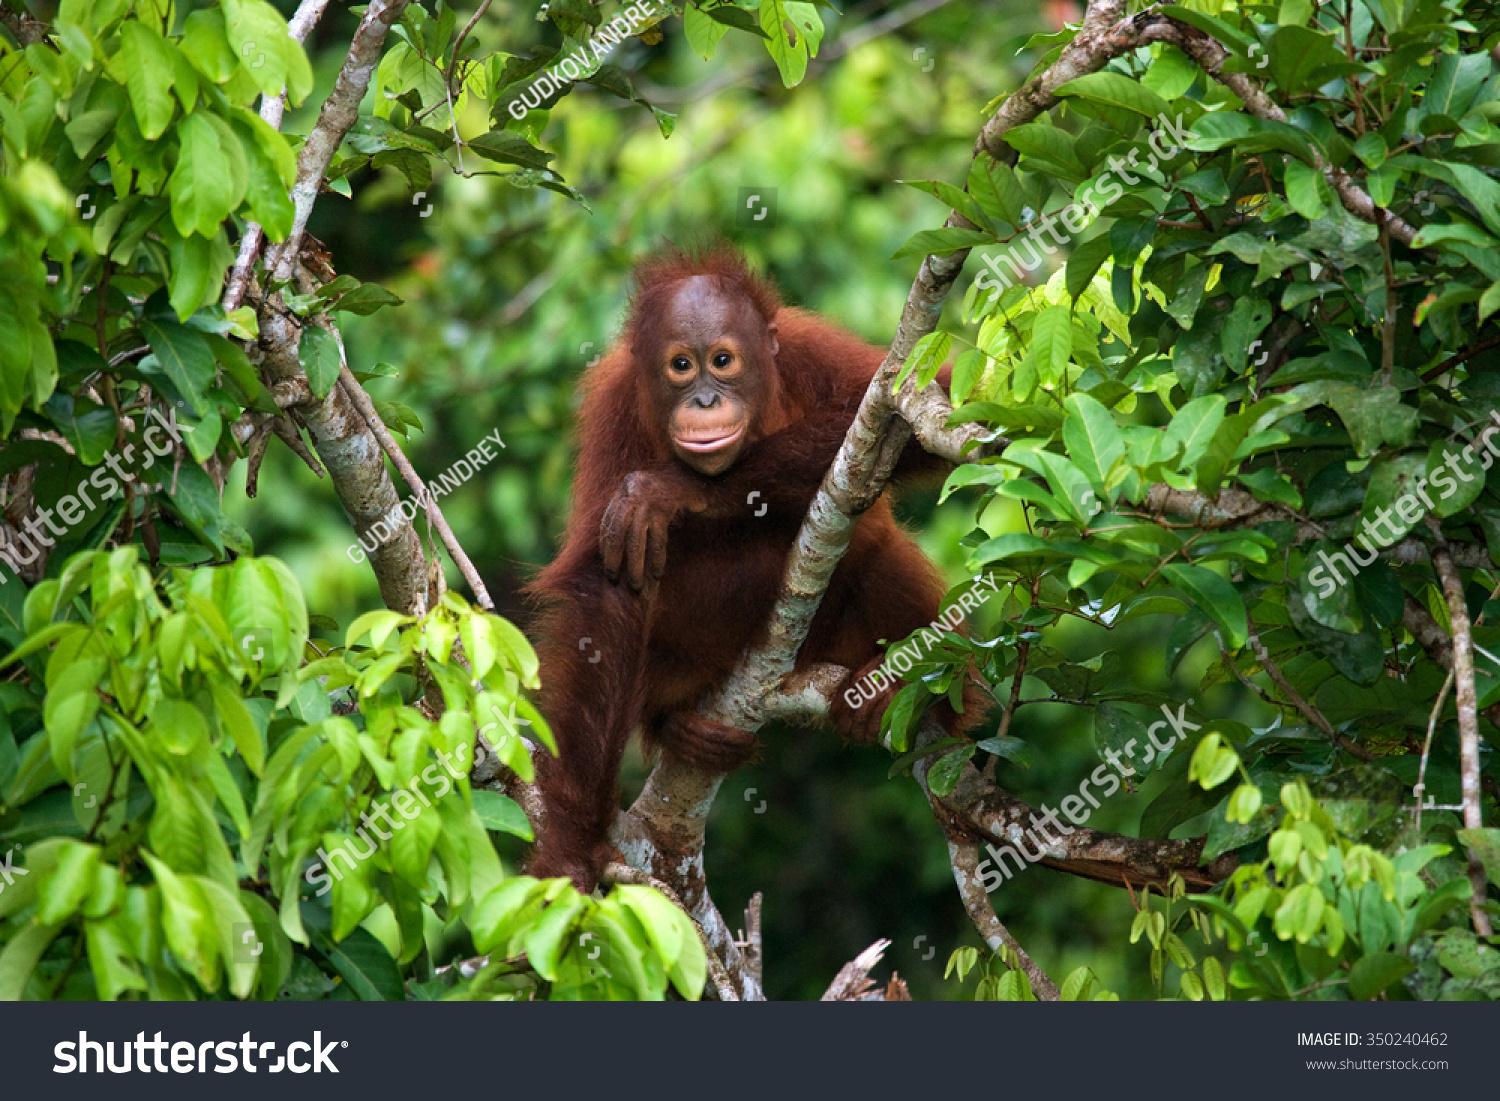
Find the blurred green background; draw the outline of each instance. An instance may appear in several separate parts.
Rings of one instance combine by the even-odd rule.
[[[370,383],[374,397],[408,404],[423,423],[406,444],[417,471],[433,480],[488,433],[499,430],[506,450],[442,505],[503,613],[526,625],[516,591],[553,552],[567,513],[577,379],[619,327],[632,264],[661,246],[725,237],[741,246],[793,304],[820,311],[874,343],[889,341],[917,264],[888,259],[913,232],[941,225],[946,209],[901,179],[962,181],[987,103],[1018,84],[1041,55],[1024,42],[1078,17],[1073,2],[925,2],[822,8],[828,32],[803,84],[785,90],[759,43],[730,34],[711,63],[691,52],[675,19],[658,45],[630,39],[613,54],[651,103],[678,114],[673,135],[665,140],[649,111],[582,87],[548,113],[531,112],[558,171],[587,197],[587,208],[549,191],[518,189],[491,175],[443,178],[418,198],[397,172],[355,174],[352,200],[329,194],[320,199],[310,231],[329,247],[337,271],[380,282],[406,299],[403,307],[345,321],[352,364],[393,363],[398,375]],[[911,779],[887,780],[890,758],[881,750],[844,748],[833,733],[767,729],[763,761],[729,778],[710,822],[707,864],[712,893],[732,927],[754,890],[764,891],[765,987],[772,998],[817,998],[841,965],[881,936],[894,941],[878,976],[897,969],[918,999],[966,996],[942,971],[955,946],[978,943],[955,893],[943,838]],[[231,480],[224,504],[252,533],[257,551],[282,556],[302,579],[311,609],[347,622],[380,602],[372,573],[346,556],[353,534],[332,491],[281,446],[272,447],[254,501],[244,499],[242,469]],[[1000,917],[1054,979],[1085,963],[1124,998],[1151,996],[1146,953],[1126,943],[1132,904],[1127,892],[1033,866],[992,896]],[[1001,782],[1027,800],[1054,804],[1096,766],[1091,719],[1063,706],[1023,708],[1011,733],[1032,743],[1030,770],[1002,761]],[[954,582],[964,577],[958,540],[974,526],[973,504],[962,492],[939,509],[930,490],[901,500],[902,516]],[[1172,692],[1161,658],[1170,619],[1159,616],[1113,632],[1128,682]],[[497,5],[475,31],[485,46],[524,54],[550,32],[527,4]],[[310,45],[322,93],[332,82],[356,16],[331,12]],[[1141,793],[1108,800],[1089,825],[1133,833],[1159,775]],[[1221,687],[1198,703],[1213,716],[1249,718],[1244,692]],[[1210,654],[1195,651],[1177,672],[1176,694],[1191,696]],[[758,223],[742,212],[748,193],[775,210]],[[644,778],[640,758],[631,757],[625,781],[628,798]],[[1016,515],[986,516],[991,532],[1015,526]],[[479,116],[459,120],[466,135],[486,128]]]

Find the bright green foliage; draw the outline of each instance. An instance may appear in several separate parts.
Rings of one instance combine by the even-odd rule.
[[[402,998],[404,975],[425,979],[425,996],[442,996],[459,978],[432,979],[441,952],[456,936],[497,957],[494,967],[457,986],[455,996],[661,998],[669,983],[685,998],[701,992],[705,957],[691,922],[654,890],[623,886],[603,901],[581,899],[568,883],[506,876],[488,832],[532,835],[524,814],[504,794],[471,790],[468,776],[476,726],[500,761],[528,777],[532,766],[519,728],[550,744],[545,723],[520,692],[536,685],[536,657],[517,629],[449,594],[424,618],[372,612],[350,626],[345,647],[309,641],[309,620],[296,580],[279,560],[246,558],[216,569],[174,569],[155,579],[130,547],[76,555],[59,577],[38,583],[25,600],[25,639],[8,655],[29,677],[6,682],[0,749],[0,846],[23,854],[25,873],[0,893],[0,997],[271,997],[288,986],[306,996],[320,960],[358,998]],[[609,946],[610,974],[592,968],[590,934]],[[428,688],[442,693],[442,718],[430,718]]]

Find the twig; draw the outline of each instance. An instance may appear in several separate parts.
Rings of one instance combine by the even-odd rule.
[[[1434,538],[1432,561],[1448,603],[1453,645],[1453,670],[1455,677],[1456,707],[1460,733],[1460,767],[1463,815],[1466,829],[1477,830],[1483,827],[1479,758],[1478,710],[1474,674],[1473,640],[1462,583],[1437,519],[1429,517],[1426,522]],[[1471,899],[1471,918],[1477,935],[1488,936],[1493,932],[1489,917],[1484,908],[1488,885],[1483,863],[1471,851],[1468,867],[1473,893]]]
[[[464,27],[456,39],[453,50],[453,57],[448,71],[445,78],[445,85],[448,91],[451,112],[451,103],[453,95],[453,83],[460,60],[462,46],[468,36],[490,7],[492,0],[483,0],[479,7]]]
[[[358,118],[359,105],[367,90],[391,26],[399,20],[409,0],[371,0],[365,11],[332,91],[323,105],[317,122],[304,144],[298,159],[297,174],[291,193],[294,209],[293,224],[287,237],[267,259],[267,266],[276,281],[290,280],[312,210],[335,152],[349,129]]]
[[[264,229],[258,222],[250,222],[239,245],[236,260],[230,274],[222,301],[224,312],[232,311],[240,305],[248,288],[251,272],[264,239]],[[303,0],[288,24],[289,35],[297,42],[304,43],[326,8],[329,0]],[[263,97],[259,115],[272,129],[279,129],[284,115],[286,96],[284,89],[279,95]]]
[[[822,1001],[859,1001],[872,990],[875,984],[869,977],[869,972],[881,959],[885,951],[892,943],[887,939],[879,939],[842,967],[820,999]]]
[[[485,610],[493,613],[495,606],[478,572],[457,539],[436,501],[386,428],[368,395],[349,370],[341,336],[334,330],[341,360],[340,384],[363,418],[385,452],[424,507],[428,520],[439,533],[441,539],[475,596],[476,602]]]
[[[1338,746],[1364,761],[1374,760],[1374,754],[1336,731],[1318,709],[1304,698],[1286,679],[1271,657],[1251,622],[1247,621],[1247,639],[1258,660],[1272,681],[1298,711]]]
[[[1500,336],[1496,336],[1477,343],[1468,348],[1449,357],[1422,375],[1422,380],[1429,383],[1453,367],[1458,365],[1475,355],[1500,345]]]
[[[1431,712],[1420,760],[1418,780],[1413,790],[1416,801],[1415,825],[1419,836],[1421,827],[1421,817],[1425,792],[1425,774],[1436,725],[1448,693],[1454,682],[1455,676],[1454,671],[1450,669]]]
[[[984,889],[978,872],[979,850],[977,842],[949,838],[948,845],[951,866],[961,899],[978,933],[992,952],[997,951],[1002,944],[1010,948],[1017,956],[1034,992],[1041,1001],[1056,1001],[1060,999],[1059,989],[1046,973],[1029,955],[999,919]]]

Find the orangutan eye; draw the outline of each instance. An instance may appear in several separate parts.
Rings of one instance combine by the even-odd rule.
[[[728,366],[733,359],[727,352],[720,352],[714,357],[713,362],[714,366],[722,368]]]
[[[680,356],[673,358],[669,366],[670,370],[676,373],[685,373],[692,370],[692,363],[685,357]]]

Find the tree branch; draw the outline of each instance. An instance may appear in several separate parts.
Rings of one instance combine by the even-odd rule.
[[[1473,640],[1462,583],[1438,521],[1428,518],[1428,526],[1434,537],[1432,561],[1447,600],[1452,631],[1453,665],[1457,713],[1460,732],[1460,772],[1464,823],[1466,829],[1477,830],[1483,827],[1480,776],[1477,696],[1474,679]],[[1489,937],[1493,931],[1485,906],[1487,879],[1482,862],[1471,851],[1468,869],[1473,892],[1471,898],[1471,916],[1476,934]]]
[[[317,122],[304,144],[298,160],[297,175],[291,193],[294,209],[293,224],[287,238],[268,255],[266,266],[278,282],[291,279],[309,218],[329,166],[342,140],[358,117],[358,110],[382,51],[390,27],[399,20],[409,0],[371,0],[362,18],[332,92],[324,103]]]

